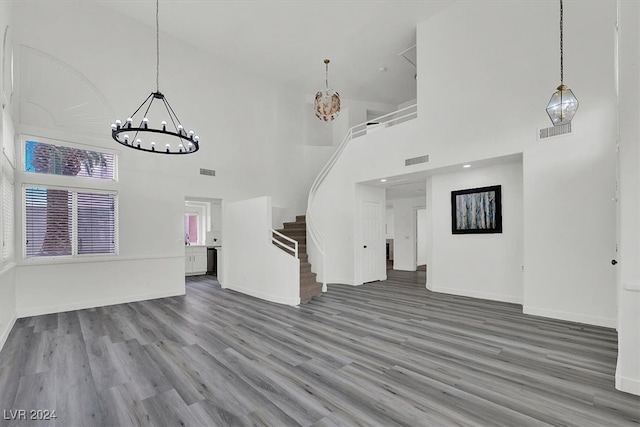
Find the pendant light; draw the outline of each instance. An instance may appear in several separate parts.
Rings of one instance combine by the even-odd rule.
[[[191,154],[199,150],[199,138],[193,130],[186,131],[164,94],[159,90],[159,66],[160,60],[159,31],[159,0],[156,0],[156,91],[151,93],[135,111],[124,122],[117,120],[111,124],[112,138],[121,145],[138,150],[154,153],[167,154]],[[150,119],[152,115],[157,121],[157,126],[152,125]],[[158,108],[152,109],[155,100]]]
[[[329,58],[324,60],[326,73],[325,84],[325,90],[317,91],[314,104],[316,117],[324,121],[332,121],[339,115],[340,109],[340,95],[335,91],[329,89],[328,82],[328,65],[330,62]]]
[[[546,110],[554,126],[564,125],[570,123],[578,109],[579,103],[572,91],[563,83],[563,75],[564,71],[563,66],[563,1],[560,0],[560,86],[557,87],[557,91],[553,94],[547,106]]]

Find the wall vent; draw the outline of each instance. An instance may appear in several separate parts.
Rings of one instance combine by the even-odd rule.
[[[545,128],[539,130],[539,140],[543,139],[571,133],[571,122],[564,125],[556,126]]]
[[[408,159],[405,160],[405,166],[409,166],[428,162],[429,160],[429,155],[423,155],[425,156],[421,156]]]
[[[212,176],[216,176],[216,174],[215,170],[210,169],[200,168],[200,174],[203,175]]]

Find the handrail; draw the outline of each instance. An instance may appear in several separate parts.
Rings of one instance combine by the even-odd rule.
[[[295,240],[271,228],[271,239],[272,243],[274,243],[278,245],[285,250],[293,252],[290,254],[298,259],[298,242]],[[274,234],[290,243],[293,243],[293,248],[287,245],[274,237]]]
[[[366,134],[367,130],[367,124],[375,122],[386,127],[394,125],[417,117],[417,103],[403,108],[349,128],[343,140],[336,150],[318,174],[311,186],[307,202],[306,221],[308,236],[317,249],[322,258],[322,275],[323,291],[326,291],[327,277],[325,266],[324,243],[324,239],[317,229],[313,218],[312,207],[318,189],[325,179],[350,141],[355,138]],[[392,116],[404,113],[396,117]]]

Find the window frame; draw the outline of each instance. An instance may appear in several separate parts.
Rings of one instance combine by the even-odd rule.
[[[60,260],[73,260],[87,258],[107,257],[111,258],[119,255],[119,197],[116,191],[94,189],[92,188],[76,188],[26,183],[22,183],[21,194],[22,222],[22,258],[24,261],[31,262],[39,260],[45,261]],[[27,202],[27,188],[36,188],[46,190],[50,189],[67,191],[71,193],[71,255],[66,255],[36,256],[27,257],[27,216],[26,212]],[[78,193],[105,194],[114,196],[114,253],[106,253],[78,254]]]
[[[16,203],[15,190],[16,186],[15,175],[15,168],[3,148],[2,159],[2,180],[0,186],[2,202],[2,233],[1,237],[2,245],[2,252],[0,255],[1,261],[3,266],[15,262],[16,256],[16,214]],[[11,206],[6,206],[5,193],[9,189],[8,195],[11,199]],[[8,245],[9,247],[5,252],[5,249]]]
[[[105,140],[89,137],[83,137],[83,141],[87,141],[93,145],[38,135],[26,129],[19,133],[18,161],[15,170],[15,225],[16,223],[14,256],[18,265],[72,263],[109,261],[120,257],[120,202],[119,179],[119,151],[103,147]],[[115,194],[114,253],[94,254],[77,254],[77,208],[73,215],[73,231],[72,244],[74,248],[71,255],[55,256],[26,257],[26,198],[25,187],[33,187],[57,189],[75,192]],[[102,179],[91,177],[37,173],[26,171],[25,147],[27,141],[32,141],[78,149],[94,151],[113,155],[113,179]],[[21,225],[21,230],[16,229]]]

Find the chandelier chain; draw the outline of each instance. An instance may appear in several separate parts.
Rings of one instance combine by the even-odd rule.
[[[159,55],[160,57],[159,40],[159,0],[156,0],[156,60],[157,58],[156,65],[156,82],[157,86],[156,88],[156,92],[160,92],[159,89],[159,68],[160,60]]]
[[[563,83],[563,0],[560,0],[560,68],[561,86]]]
[[[325,83],[326,89],[328,92],[328,61],[325,61],[326,72],[325,77]]]

